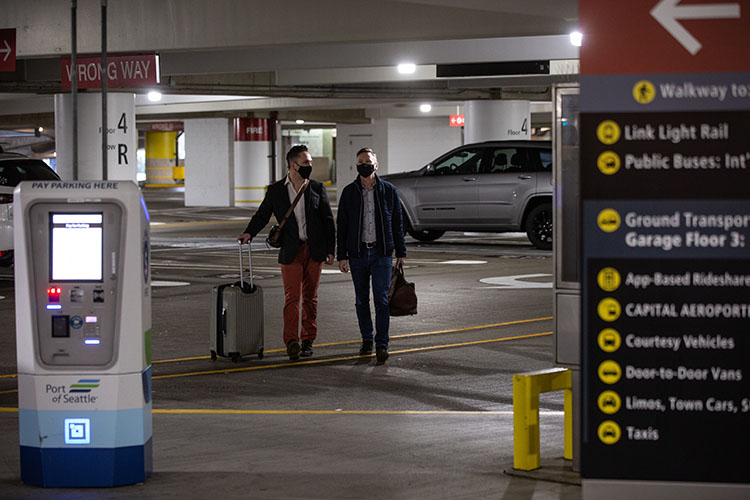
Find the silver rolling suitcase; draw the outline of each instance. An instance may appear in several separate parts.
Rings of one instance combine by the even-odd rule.
[[[243,274],[242,244],[239,246],[240,262],[240,281],[235,283],[223,284],[212,289],[212,299],[210,337],[211,360],[216,360],[217,356],[230,357],[235,363],[244,355],[257,354],[259,359],[263,358],[264,340],[264,317],[262,288],[253,285],[252,270],[252,256],[250,246],[248,243],[249,271],[249,279],[246,283]]]

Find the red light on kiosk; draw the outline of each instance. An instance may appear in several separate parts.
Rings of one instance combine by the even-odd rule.
[[[48,302],[53,303],[60,303],[61,288],[57,287],[52,287],[47,289],[48,298]]]

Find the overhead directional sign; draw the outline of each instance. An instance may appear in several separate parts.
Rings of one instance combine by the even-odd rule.
[[[750,499],[750,459],[744,443],[750,442],[750,209],[750,59],[744,53],[750,41],[750,0],[731,2],[704,0],[579,0],[579,15],[585,32],[581,56],[580,122],[582,269],[582,425],[581,466],[583,499],[678,498]]]
[[[585,39],[580,51],[581,74],[617,74],[707,72],[743,72],[748,60],[746,48],[750,45],[750,11],[750,3],[745,0],[718,3],[707,0],[649,0],[603,1],[580,0],[578,9],[589,7],[589,13],[580,19],[580,27]]]
[[[16,29],[0,29],[0,71],[5,72],[12,72],[16,70]]]
[[[740,3],[693,5],[695,4],[679,5],[680,0],[661,0],[649,13],[693,56],[702,48],[702,45],[678,20],[733,19],[740,19]]]

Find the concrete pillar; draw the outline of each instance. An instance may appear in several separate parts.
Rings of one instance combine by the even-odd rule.
[[[176,149],[177,132],[147,131],[145,139],[146,167],[146,187],[159,187],[172,186],[176,184],[174,173],[177,158]]]
[[[276,127],[275,120],[260,118],[234,118],[234,141],[235,167],[234,171],[235,191],[235,206],[257,208],[263,199],[266,187],[271,182],[271,147],[272,127]]]
[[[491,140],[530,140],[530,103],[526,101],[517,101],[499,100],[497,101],[467,101],[464,108],[465,120],[465,143],[481,142]]]
[[[136,153],[137,149],[137,132],[135,120],[135,94],[127,93],[109,93],[107,97],[108,117],[107,131],[108,143],[108,180],[131,180],[136,183],[137,167]],[[101,93],[78,93],[78,180],[96,180],[103,179],[102,151],[102,126]],[[54,104],[57,160],[56,164],[59,175],[65,180],[73,179],[73,144],[72,127],[73,119],[72,98],[71,94],[56,94]]]
[[[221,118],[195,119],[184,120],[185,146],[185,206],[210,206],[229,207],[234,205],[234,139],[233,121]]]

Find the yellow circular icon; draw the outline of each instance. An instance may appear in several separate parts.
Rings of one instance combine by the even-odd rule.
[[[598,125],[596,133],[597,133],[597,137],[601,143],[608,145],[614,144],[619,140],[621,132],[619,125],[615,121],[609,120],[605,120]]]
[[[608,445],[612,445],[619,441],[621,434],[621,430],[618,424],[613,421],[609,420],[601,423],[598,428],[597,432],[600,440],[604,443]]]
[[[643,80],[636,83],[633,88],[633,96],[635,100],[639,103],[643,104],[647,104],[653,101],[656,95],[656,91],[654,86],[651,82],[646,80]]]
[[[621,312],[621,308],[620,303],[616,300],[612,298],[605,298],[600,301],[598,305],[598,311],[599,317],[603,320],[608,322],[612,322],[616,320],[620,317]]]
[[[618,289],[621,283],[621,277],[619,273],[616,269],[610,267],[606,267],[599,272],[597,276],[597,282],[600,288],[605,291],[610,292],[614,291]]]
[[[607,328],[600,331],[597,338],[597,342],[599,346],[603,351],[608,352],[614,352],[618,350],[621,344],[621,337],[618,331],[611,328]]]
[[[605,151],[599,155],[597,161],[597,165],[599,169],[603,174],[608,175],[612,175],[618,172],[621,166],[621,161],[618,155],[611,151]]]
[[[611,209],[603,209],[598,215],[597,219],[597,223],[599,227],[602,231],[609,232],[614,232],[619,228],[621,221],[619,213],[615,210]]]
[[[598,368],[598,375],[601,381],[607,384],[611,385],[619,381],[621,377],[622,373],[620,365],[616,362],[612,360],[606,360],[601,363]]]
[[[608,389],[600,394],[597,401],[599,409],[606,414],[613,414],[620,410],[621,404],[621,399],[617,393]]]

